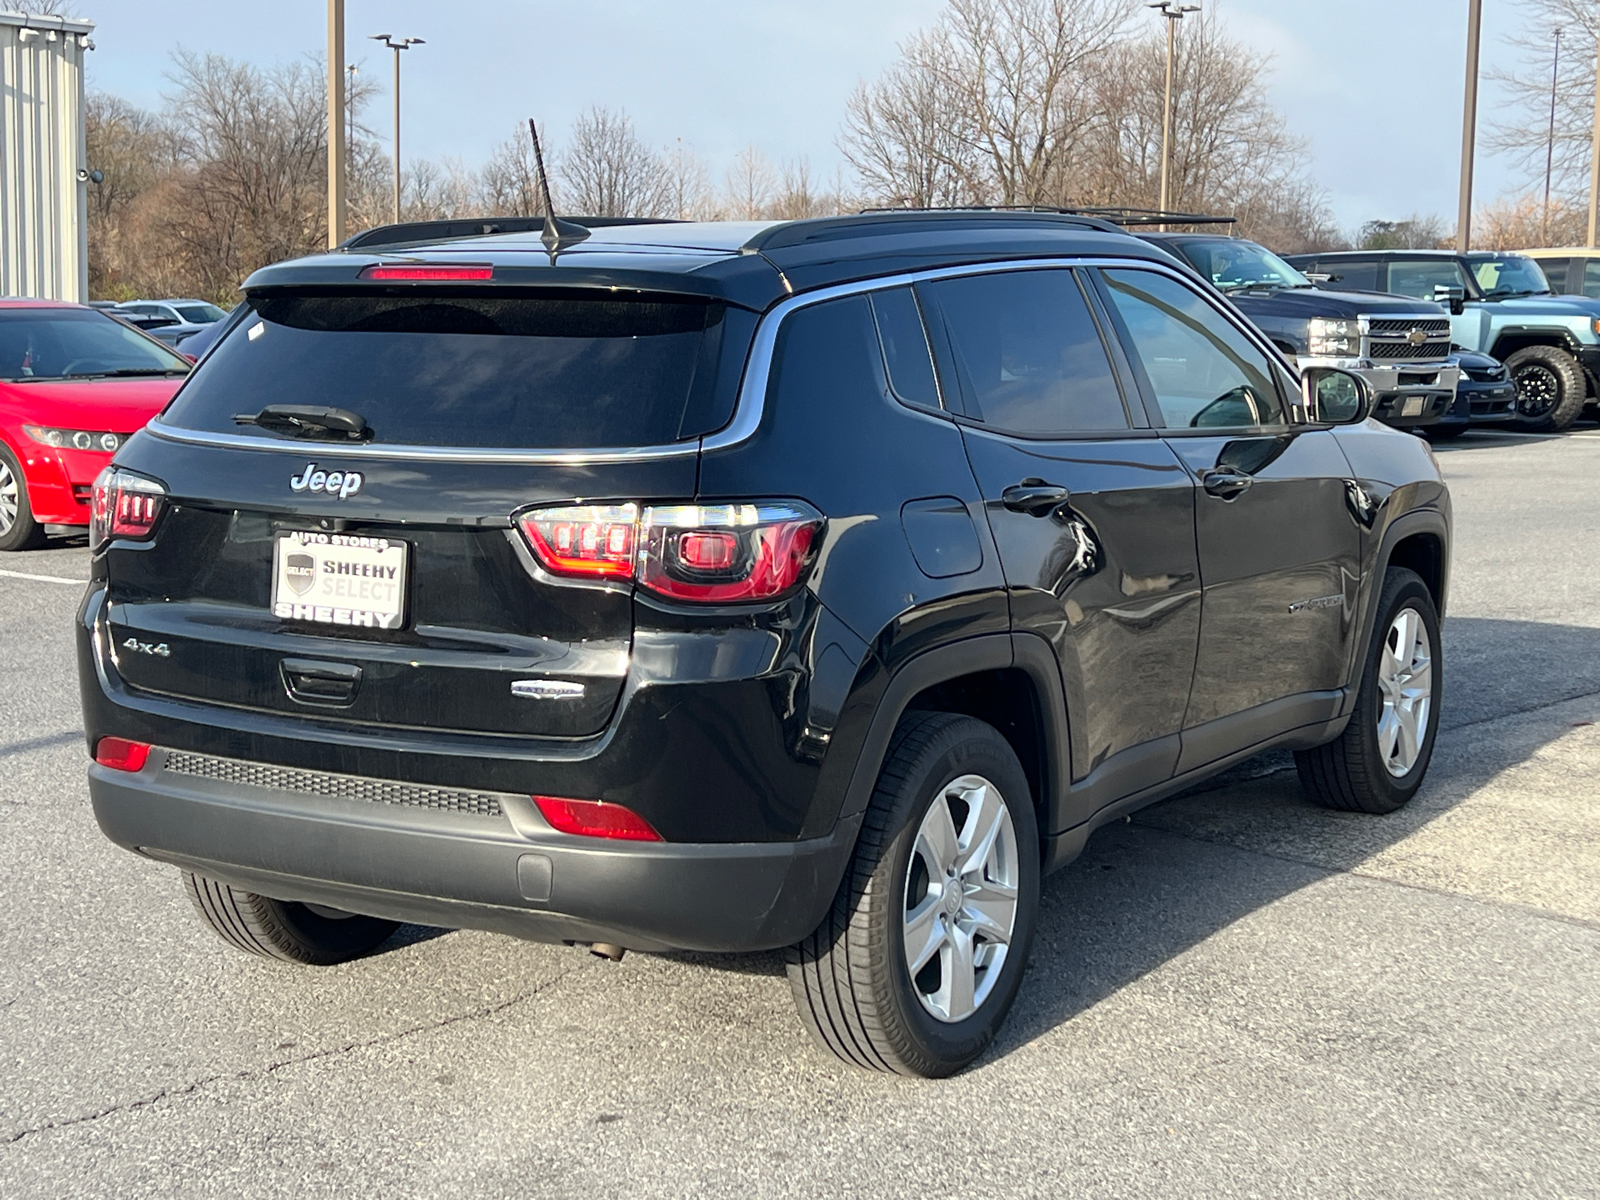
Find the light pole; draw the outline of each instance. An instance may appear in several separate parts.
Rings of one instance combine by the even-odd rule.
[[[344,122],[343,118],[344,0],[328,0],[328,46],[327,51],[328,87],[327,139],[328,153],[327,175],[328,191],[328,244],[330,249],[336,247],[344,238],[346,215]]]
[[[1587,240],[1588,248],[1595,248],[1600,224],[1600,39],[1597,40],[1595,103],[1590,180],[1590,201]]]
[[[1467,53],[1457,237],[1457,250],[1464,253],[1470,248],[1472,187],[1474,158],[1482,0],[1469,0]]]
[[[1548,141],[1547,142],[1547,161],[1542,214],[1541,239],[1544,245],[1549,245],[1549,210],[1553,156],[1557,94],[1557,88],[1559,73],[1560,45],[1562,30],[1558,27],[1554,33],[1554,48]]]
[[[347,83],[345,95],[345,104],[348,120],[346,144],[347,155],[354,147],[354,99],[355,79],[359,72],[357,64],[350,64],[346,66],[347,78]]]
[[[394,51],[394,133],[393,144],[394,166],[393,189],[393,219],[395,223],[400,223],[401,197],[400,125],[400,52],[414,45],[424,44],[424,39],[407,37],[396,40],[388,34],[370,35],[370,40],[378,40]]]
[[[1147,6],[1157,10],[1167,21],[1166,81],[1162,131],[1159,209],[1163,212],[1169,211],[1170,150],[1176,25],[1187,13],[1200,11],[1199,4],[1183,4],[1176,0],[1147,0]]]

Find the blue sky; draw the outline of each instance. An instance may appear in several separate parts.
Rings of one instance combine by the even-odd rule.
[[[556,138],[590,105],[626,108],[647,141],[665,147],[680,138],[707,160],[717,181],[741,147],[754,142],[775,162],[804,155],[823,177],[841,162],[835,143],[846,97],[859,79],[874,77],[895,59],[897,43],[936,18],[943,0],[586,0],[460,0],[450,5],[414,0],[347,0],[347,57],[388,85],[391,55],[364,35],[385,32],[428,40],[405,55],[404,120],[405,155],[456,156],[475,166],[528,115],[537,115]],[[1275,56],[1268,93],[1294,132],[1311,140],[1310,166],[1342,226],[1433,211],[1454,224],[1467,0],[1206,0],[1238,38]],[[182,0],[82,0],[68,9],[97,22],[96,51],[89,56],[90,84],[149,107],[159,105],[173,48],[217,52],[266,64],[318,51],[325,40],[325,0]],[[1514,62],[1504,38],[1519,21],[1515,0],[1485,0],[1483,65]],[[1480,203],[1523,183],[1480,151],[1477,194]],[[1479,125],[1494,114],[1496,91],[1485,85]],[[368,118],[377,129],[388,131],[387,98]]]

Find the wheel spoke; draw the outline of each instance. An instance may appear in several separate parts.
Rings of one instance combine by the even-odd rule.
[[[1011,895],[1002,895],[998,886],[991,890],[987,888],[968,892],[963,903],[963,921],[970,926],[972,934],[981,934],[990,941],[1009,943],[1015,922],[1016,904],[1016,890],[1012,888],[1005,889]]]
[[[958,873],[963,874],[982,870],[994,849],[995,843],[1002,830],[1006,814],[1004,802],[993,787],[984,786],[975,797],[968,795],[969,810],[961,841],[965,847],[960,853],[957,863]]]
[[[946,939],[946,927],[941,915],[941,897],[930,891],[919,906],[905,917],[904,938],[907,964],[913,977],[932,958]]]
[[[1397,713],[1392,705],[1385,705],[1385,710],[1378,723],[1378,734],[1381,753],[1386,764],[1393,764],[1400,735],[1400,724]]]
[[[941,986],[932,998],[933,1004],[944,1012],[946,1020],[957,1021],[969,1016],[974,1009],[975,971],[972,936],[958,927],[951,928],[950,936],[941,950]]]
[[[1399,737],[1399,755],[1396,763],[1404,772],[1415,764],[1420,752],[1420,742],[1415,709],[1410,704],[1397,706],[1397,722]]]
[[[934,802],[919,832],[915,848],[923,857],[930,876],[937,877],[947,872],[956,863],[959,852],[957,835],[947,802],[941,794]]]

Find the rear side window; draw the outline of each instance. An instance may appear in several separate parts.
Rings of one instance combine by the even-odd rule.
[[[1562,258],[1536,260],[1542,269],[1552,291],[1558,294],[1566,292],[1566,284],[1570,260]]]
[[[1068,270],[1026,270],[947,279],[926,286],[937,305],[947,330],[969,416],[997,429],[1027,435],[1125,429],[1130,424],[1106,349],[1075,276]]]
[[[940,401],[926,334],[914,295],[909,288],[898,288],[889,291],[873,293],[871,299],[891,388],[900,399],[916,406],[939,409]]]
[[[269,294],[247,300],[253,311],[218,344],[162,419],[170,425],[216,432],[242,432],[233,418],[278,403],[325,405],[352,410],[364,417],[377,444],[548,449],[658,445],[676,441],[693,392],[712,387],[724,308],[694,299],[617,300],[561,295]]]
[[[1587,297],[1594,298],[1600,298],[1600,261],[1589,260],[1585,262],[1583,275],[1582,294]]]
[[[1435,294],[1434,289],[1440,286],[1462,288],[1467,286],[1463,271],[1454,259],[1429,259],[1392,261],[1389,266],[1388,290],[1393,293],[1431,301]]]
[[[1328,286],[1358,291],[1379,291],[1378,278],[1379,261],[1372,259],[1349,260],[1336,259],[1323,262],[1320,267],[1309,268],[1333,277]]]

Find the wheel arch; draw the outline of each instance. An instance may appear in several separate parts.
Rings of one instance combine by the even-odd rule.
[[[1054,654],[1047,642],[1033,635],[996,633],[969,638],[923,652],[901,666],[888,683],[873,716],[853,770],[839,814],[842,820],[865,810],[887,755],[893,732],[907,712],[919,710],[961,713],[980,719],[996,728],[1017,754],[1031,787],[1043,845],[1054,824],[1070,771],[1064,695]]]
[[[1576,357],[1578,345],[1569,332],[1563,329],[1510,328],[1500,333],[1488,353],[1502,362],[1510,355],[1533,346],[1546,346],[1563,351]]]

